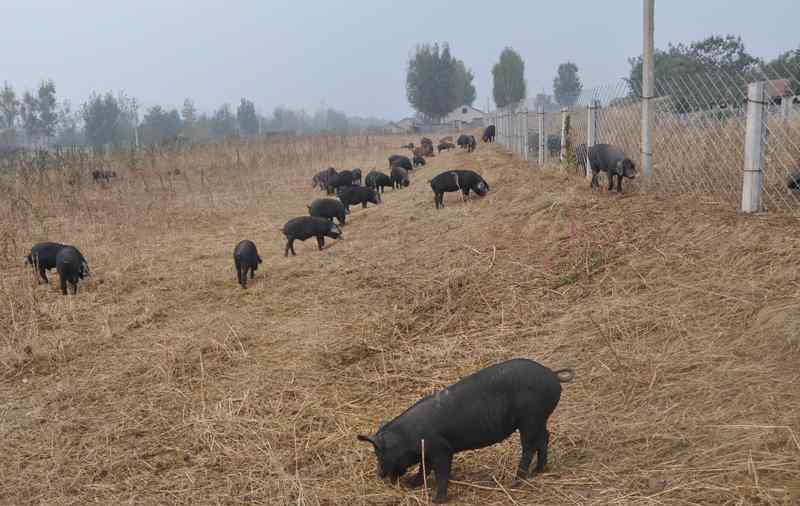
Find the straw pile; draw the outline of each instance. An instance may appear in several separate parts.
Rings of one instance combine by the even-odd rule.
[[[242,145],[240,165],[232,169],[233,149],[180,155],[181,173],[171,185],[158,182],[158,170],[101,188],[61,191],[55,179],[42,187],[6,178],[0,220],[5,267],[0,289],[0,374],[1,504],[112,504],[415,505],[429,502],[428,492],[387,485],[374,478],[374,455],[354,437],[372,431],[420,397],[482,367],[511,357],[530,357],[552,368],[574,367],[577,373],[552,417],[550,462],[547,472],[511,489],[520,449],[516,435],[501,445],[456,456],[450,493],[452,504],[795,504],[800,496],[800,286],[797,268],[800,227],[794,218],[779,214],[745,217],[693,199],[668,199],[657,194],[592,194],[586,180],[551,169],[539,172],[484,144],[472,155],[459,150],[429,160],[428,166],[413,172],[410,188],[385,194],[383,205],[352,211],[342,240],[319,253],[313,240],[296,245],[298,257],[285,259],[279,225],[305,212],[311,198],[310,175],[325,165],[314,148]],[[45,239],[73,242],[85,253],[95,274],[76,297],[62,297],[53,286],[38,286],[18,262],[32,242]],[[475,168],[491,183],[490,195],[464,204],[453,193],[445,196],[445,210],[436,211],[427,181],[443,168]],[[336,167],[385,168],[385,158],[407,139],[390,138],[336,147]],[[234,244],[244,237],[257,242],[264,265],[247,291],[237,287],[231,256]]]

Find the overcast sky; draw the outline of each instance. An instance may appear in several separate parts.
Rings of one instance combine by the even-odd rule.
[[[524,57],[530,96],[544,89],[550,94],[557,65],[568,60],[576,62],[585,87],[608,83],[628,74],[627,58],[641,53],[642,0],[514,1],[359,0],[333,1],[110,0],[0,0],[0,81],[8,81],[17,89],[34,88],[40,79],[53,78],[60,99],[68,98],[75,104],[83,103],[92,91],[123,90],[147,106],[157,104],[178,108],[186,97],[192,97],[200,110],[209,111],[225,102],[236,104],[242,96],[252,99],[265,114],[278,105],[315,110],[323,103],[351,114],[397,119],[411,113],[405,94],[405,69],[410,53],[418,42],[449,41],[453,53],[474,70],[478,99],[475,105],[483,110],[491,93],[491,68],[505,45],[515,47]],[[656,47],[672,42],[697,40],[713,33],[739,33],[752,54],[768,58],[800,45],[797,27],[798,0],[774,0],[761,6],[739,0],[663,0],[656,2]]]

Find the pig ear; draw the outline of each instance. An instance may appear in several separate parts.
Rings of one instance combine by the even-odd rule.
[[[374,439],[370,436],[358,435],[357,438],[360,441],[371,443],[377,450],[378,446]]]

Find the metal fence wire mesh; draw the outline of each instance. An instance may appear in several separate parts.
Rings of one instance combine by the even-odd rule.
[[[760,107],[762,160],[761,207],[766,210],[790,209],[800,212],[800,69],[800,54],[781,63],[739,72],[713,72],[657,78],[651,104],[653,112],[653,168],[652,191],[691,194],[704,201],[738,207],[742,201],[748,107]],[[642,108],[641,83],[621,79],[615,83],[584,90],[567,112],[550,109],[541,114],[535,104],[526,101],[494,112],[492,118],[497,125],[498,141],[516,154],[534,163],[561,163],[563,169],[585,175],[584,164],[577,159],[582,147],[603,143],[618,145],[639,168],[642,161]],[[762,83],[764,91],[763,100],[748,102],[748,86],[752,83]],[[569,117],[568,136],[562,140],[562,124],[565,114]],[[635,191],[641,182],[638,178],[626,185]],[[544,146],[544,153],[540,157],[540,146]]]

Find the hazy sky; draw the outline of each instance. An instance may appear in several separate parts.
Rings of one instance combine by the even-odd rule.
[[[394,120],[411,113],[404,90],[407,59],[416,44],[431,41],[449,41],[453,53],[475,72],[479,108],[484,109],[491,92],[491,67],[507,44],[517,49],[525,61],[530,96],[544,89],[550,94],[557,65],[568,59],[578,64],[585,87],[607,83],[628,74],[627,58],[641,53],[642,0],[522,1],[351,0],[344,2],[275,1],[78,0],[0,0],[0,81],[9,81],[17,90],[34,87],[41,78],[54,78],[60,99],[67,98],[80,105],[92,91],[123,90],[147,106],[157,104],[177,108],[190,96],[201,110],[209,111],[226,101],[236,105],[242,96],[252,99],[260,111],[268,113],[278,104],[314,110],[324,103],[353,115],[373,115]],[[747,47],[755,56],[768,57],[800,45],[797,27],[798,0],[773,0],[764,6],[735,0],[661,0],[656,2],[656,47],[664,47],[669,42],[697,40],[715,32],[741,34]]]

